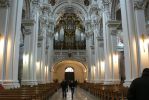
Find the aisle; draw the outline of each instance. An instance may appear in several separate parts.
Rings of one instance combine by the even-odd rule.
[[[99,98],[98,98],[83,90],[79,88],[78,87],[75,91],[73,100],[99,100]],[[72,100],[71,96],[71,92],[70,89],[67,93],[67,98],[63,98],[62,96],[62,92],[61,89],[57,91],[49,100]]]

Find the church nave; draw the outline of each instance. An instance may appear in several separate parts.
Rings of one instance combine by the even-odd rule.
[[[55,93],[60,84],[64,81],[70,82],[74,81],[79,84],[80,88],[75,91],[74,100],[94,100],[98,99],[109,100],[113,98],[117,100],[128,98],[127,96],[133,80],[139,77],[141,78],[143,74],[142,73],[144,69],[149,68],[149,0],[0,0],[0,100],[13,98],[12,99],[20,98],[20,100],[25,99],[29,100],[32,99],[38,99],[43,100],[48,99],[52,94],[51,100],[62,100],[61,90],[59,90]],[[70,100],[70,91],[68,91],[67,100]],[[91,95],[92,94],[98,97],[98,98]]]
[[[68,89],[67,96],[68,97],[64,98],[62,96],[62,91],[60,88],[54,95],[53,93],[53,97],[52,95],[49,100],[95,100],[100,100],[100,99],[94,96],[88,92],[87,92],[82,89],[78,87],[75,89],[74,96],[74,98],[72,99],[71,97],[71,93],[70,89]]]

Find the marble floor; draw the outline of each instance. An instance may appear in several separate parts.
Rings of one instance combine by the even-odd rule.
[[[68,97],[64,98],[62,96],[62,92],[60,88],[53,96],[49,98],[49,100],[98,100],[100,99],[94,96],[88,92],[84,91],[83,89],[77,88],[76,90],[75,88],[74,97],[73,99],[71,97],[71,91],[69,90],[68,89],[67,96]]]

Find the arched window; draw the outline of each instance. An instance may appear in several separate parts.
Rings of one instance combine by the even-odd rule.
[[[65,72],[74,72],[74,69],[70,67],[69,67],[65,69]]]

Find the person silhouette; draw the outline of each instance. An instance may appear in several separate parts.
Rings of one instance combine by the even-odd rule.
[[[70,81],[69,86],[71,90],[72,98],[73,100],[73,96],[75,87],[75,82],[74,81]]]
[[[68,86],[67,81],[65,81],[65,80],[61,82],[62,93],[63,99],[65,97],[66,99],[67,94],[67,90]]]
[[[142,76],[139,78],[134,79],[131,84],[128,90],[127,99],[130,100],[149,100],[149,68],[145,68],[143,71]]]

